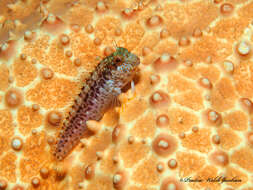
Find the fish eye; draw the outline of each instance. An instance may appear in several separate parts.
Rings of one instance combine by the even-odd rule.
[[[121,58],[122,57],[116,56],[114,59],[114,60],[116,63],[120,63],[122,61]]]

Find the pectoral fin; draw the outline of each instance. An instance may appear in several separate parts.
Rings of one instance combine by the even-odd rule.
[[[111,104],[110,102],[111,105],[110,106],[111,108],[116,107],[120,107],[121,105],[120,100],[119,102],[118,96],[120,95],[121,91],[121,89],[117,88],[115,88],[111,96]]]
[[[121,102],[119,100],[117,96],[113,96],[112,99],[110,107],[113,107],[111,108],[116,107],[120,107],[121,106]]]

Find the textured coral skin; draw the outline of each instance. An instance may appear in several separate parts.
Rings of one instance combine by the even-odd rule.
[[[253,164],[253,82],[252,78],[253,66],[253,0],[175,0],[171,1],[155,0],[45,0],[38,1],[26,0],[1,0],[0,5],[0,189],[9,190],[36,190],[40,189],[57,190],[166,190],[170,189],[181,190],[236,190],[253,190]],[[98,66],[97,57],[108,57],[113,51],[113,42],[137,55],[140,59],[138,76],[134,78],[136,91],[126,90],[131,85],[126,85],[119,97],[122,106],[106,111],[101,121],[86,121],[88,134],[80,142],[66,158],[59,162],[53,155],[58,136],[66,114],[76,98],[76,106],[81,102],[77,95],[81,90],[83,79]],[[207,178],[215,178],[224,175],[226,179],[239,178],[242,182],[206,182]],[[203,182],[191,183],[183,182],[187,177],[202,178]],[[73,113],[77,111],[73,106]]]
[[[137,67],[140,63],[140,59],[135,55],[131,53],[126,49],[121,47],[117,47],[116,51],[109,56],[103,59],[92,73],[85,83],[79,96],[79,100],[78,98],[73,106],[73,112],[69,116],[66,123],[64,124],[63,129],[56,146],[55,155],[58,160],[61,160],[66,157],[71,150],[78,144],[80,140],[87,131],[86,120],[100,120],[108,108],[116,104],[118,95],[121,93],[121,89],[128,83],[132,80],[137,70]]]

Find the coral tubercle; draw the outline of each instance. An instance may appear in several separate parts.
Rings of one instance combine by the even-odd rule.
[[[172,190],[195,189],[230,190],[234,189],[252,190],[253,130],[253,84],[252,80],[253,62],[252,50],[253,46],[253,2],[249,0],[225,0],[203,1],[199,0],[189,1],[185,0],[169,1],[134,0],[124,1],[76,1],[66,0],[62,1],[50,0],[35,1],[18,0],[0,2],[0,190],[11,190],[59,189],[66,190],[78,189],[91,190],[99,189],[108,190]],[[115,51],[119,47],[124,47],[140,57],[139,74],[121,91],[119,106],[108,109],[100,121],[89,120],[86,124],[89,130],[70,155],[61,161],[57,161],[52,154],[62,127],[66,127],[76,108],[73,104],[78,104],[83,100],[78,96],[83,86],[87,90],[87,78],[102,59]],[[220,183],[203,181],[195,183],[183,182],[188,176],[206,178],[220,176],[228,179],[237,177],[242,181]]]

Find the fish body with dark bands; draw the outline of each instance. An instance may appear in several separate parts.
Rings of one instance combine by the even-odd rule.
[[[86,125],[86,121],[90,120],[94,120],[98,121],[102,118],[104,114],[110,107],[115,106],[118,102],[118,97],[121,93],[121,89],[127,84],[132,81],[134,76],[137,71],[137,68],[140,63],[140,59],[134,54],[130,52],[126,49],[121,47],[117,47],[116,51],[102,60],[97,66],[90,76],[86,81],[80,93],[78,98],[73,106],[73,112],[68,116],[66,124],[65,122],[57,142],[54,154],[57,160],[63,160],[75,147],[80,141],[80,140],[88,130]]]

